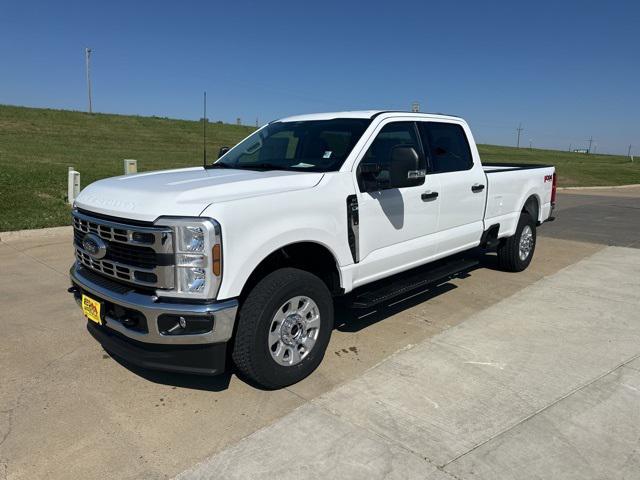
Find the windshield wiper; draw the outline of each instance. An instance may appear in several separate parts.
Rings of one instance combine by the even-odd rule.
[[[210,164],[205,166],[206,169],[213,168],[235,168],[225,163],[219,162],[215,162],[217,163]]]
[[[243,165],[238,165],[233,167],[233,168],[253,170],[289,170],[289,168],[284,166],[273,163],[265,162],[260,163],[256,163]]]

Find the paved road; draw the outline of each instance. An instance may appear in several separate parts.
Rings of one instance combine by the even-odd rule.
[[[362,319],[354,319],[350,312],[341,310],[325,361],[313,376],[299,384],[277,392],[264,392],[250,387],[231,374],[213,379],[163,374],[127,368],[105,354],[86,332],[81,314],[67,291],[67,271],[72,259],[71,236],[67,228],[52,233],[11,236],[0,234],[0,324],[4,328],[0,340],[0,478],[16,479],[49,478],[169,478],[212,455],[225,450],[256,431],[275,422],[313,400],[355,380],[396,352],[429,339],[465,322],[474,315],[601,250],[604,245],[540,236],[536,257],[530,268],[521,274],[506,274],[493,269],[490,257],[485,267],[471,272],[467,278],[457,279],[432,292],[424,293]],[[601,359],[576,355],[566,373],[582,362],[598,363]],[[546,333],[551,338],[557,333],[550,329]]]
[[[541,235],[601,244],[640,248],[640,188],[631,189],[616,189],[565,191],[558,196],[558,208],[555,213],[557,220],[546,225],[540,231]]]

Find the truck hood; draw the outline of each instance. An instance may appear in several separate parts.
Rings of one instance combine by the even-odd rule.
[[[96,213],[135,220],[153,221],[162,216],[198,216],[209,204],[257,196],[310,188],[318,184],[322,177],[323,173],[279,171],[257,171],[233,169],[206,169],[200,167],[151,172],[110,178],[94,182],[83,190],[76,200],[76,207]]]

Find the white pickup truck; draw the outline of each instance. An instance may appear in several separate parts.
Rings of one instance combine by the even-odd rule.
[[[467,122],[454,116],[386,111],[358,111],[295,116],[268,123],[231,149],[222,148],[217,162],[205,166],[144,173],[100,180],[85,188],[75,202],[73,217],[76,262],[70,270],[71,290],[84,313],[90,333],[111,353],[142,367],[202,374],[221,373],[230,357],[243,377],[265,388],[280,388],[306,378],[322,361],[334,324],[334,297],[347,294],[354,308],[371,308],[401,293],[446,280],[478,261],[457,254],[474,249],[497,250],[498,264],[507,271],[521,271],[530,264],[536,244],[536,227],[551,217],[555,199],[555,167],[538,165],[483,165]]]

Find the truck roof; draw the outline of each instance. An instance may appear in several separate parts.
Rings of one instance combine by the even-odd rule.
[[[350,111],[332,112],[305,114],[287,117],[277,120],[283,122],[319,120],[327,120],[339,118],[356,118],[371,119],[379,115],[389,113],[405,114],[407,115],[426,118],[455,119],[459,119],[460,117],[453,115],[449,115],[438,113],[431,113],[413,112],[394,110],[362,110],[360,111]]]

